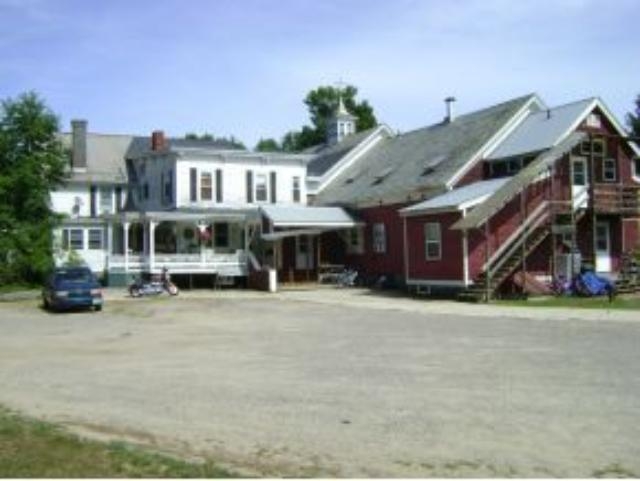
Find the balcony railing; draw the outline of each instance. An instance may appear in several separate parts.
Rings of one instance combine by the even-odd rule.
[[[166,267],[172,273],[216,273],[222,275],[237,276],[246,275],[247,269],[247,253],[241,250],[231,253],[217,253],[205,252],[201,254],[166,254],[156,253],[152,256],[148,255],[132,254],[126,256],[119,254],[110,254],[108,264],[110,270],[118,270],[134,272],[159,272]]]
[[[630,186],[614,185],[598,184],[594,186],[594,207],[596,211],[601,213],[622,214],[640,214],[640,187]]]

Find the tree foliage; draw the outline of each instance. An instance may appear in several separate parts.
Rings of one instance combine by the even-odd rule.
[[[195,141],[212,142],[217,144],[220,148],[240,150],[246,150],[245,144],[238,139],[232,135],[228,137],[224,136],[218,137],[210,133],[206,132],[200,135],[190,132],[185,134],[185,139]]]
[[[633,135],[640,138],[640,95],[637,95],[635,102],[635,113],[628,113],[627,117],[627,121]],[[636,143],[640,146],[640,141]]]
[[[280,145],[274,138],[269,138],[265,139],[261,138],[255,146],[254,150],[258,152],[278,152],[282,150]]]
[[[369,129],[377,125],[377,121],[372,106],[365,100],[358,102],[356,98],[358,90],[355,86],[349,85],[342,89],[331,86],[321,86],[309,92],[304,100],[309,112],[311,126],[306,125],[299,131],[292,131],[287,133],[282,140],[282,148],[286,151],[299,151],[312,146],[324,143],[326,139],[327,123],[337,109],[340,96],[347,110],[356,117],[356,131],[358,132]]]
[[[0,283],[39,282],[52,265],[52,230],[60,220],[50,207],[50,191],[61,185],[65,177],[65,167],[68,157],[57,135],[59,124],[57,118],[35,93],[30,92],[13,99],[5,99],[0,106]]]

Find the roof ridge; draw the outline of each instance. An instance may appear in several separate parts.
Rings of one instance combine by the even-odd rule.
[[[449,125],[456,125],[457,121],[460,119],[481,113],[493,109],[498,108],[507,104],[534,98],[537,97],[537,93],[529,93],[529,94],[516,97],[482,108],[462,114],[456,116],[456,120],[453,122],[439,121],[439,122],[416,128],[399,134],[395,137],[400,137],[422,131],[438,127],[443,127]]]

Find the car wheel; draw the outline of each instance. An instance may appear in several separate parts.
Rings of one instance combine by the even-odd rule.
[[[129,290],[131,297],[132,297],[136,298],[141,296],[141,294],[140,290],[136,287],[131,287]]]
[[[98,312],[102,311],[102,307],[104,306],[101,305],[98,305],[94,306],[95,311]]]
[[[51,308],[50,304],[45,296],[44,298],[43,296],[43,308],[46,310],[50,310]]]

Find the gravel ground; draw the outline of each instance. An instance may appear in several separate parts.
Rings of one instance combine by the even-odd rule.
[[[187,456],[212,457],[243,473],[274,476],[408,477],[451,476],[588,477],[598,474],[640,474],[640,321],[638,312],[513,308],[418,301],[369,294],[361,290],[299,289],[273,295],[240,291],[194,292],[175,298],[126,300],[120,291],[108,291],[104,313],[48,314],[31,301],[0,303],[0,403],[67,426],[86,435],[127,440]]]

